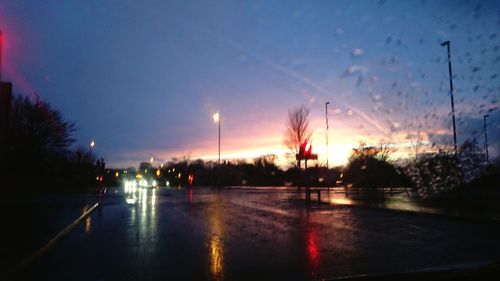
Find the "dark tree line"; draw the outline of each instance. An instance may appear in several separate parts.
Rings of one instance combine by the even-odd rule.
[[[357,187],[364,188],[410,187],[414,196],[425,199],[431,198],[459,197],[462,191],[467,190],[494,187],[496,181],[500,180],[500,168],[498,160],[491,163],[485,162],[484,153],[475,140],[468,140],[460,146],[458,157],[452,153],[442,152],[422,154],[417,158],[397,165],[388,160],[393,150],[389,145],[383,144],[376,146],[368,146],[362,142],[359,147],[353,149],[349,162],[344,169],[344,183]]]
[[[359,147],[353,149],[348,164],[345,169],[344,176],[345,181],[357,187],[375,188],[398,187],[407,187],[412,185],[410,178],[407,176],[402,168],[396,166],[388,161],[389,157],[393,150],[389,145],[383,144],[376,146],[368,146],[362,142]]]
[[[306,170],[302,170],[293,166],[285,171],[276,165],[276,155],[266,155],[253,159],[252,163],[243,160],[223,161],[219,167],[216,162],[198,159],[193,161],[186,159],[179,161],[171,161],[158,170],[160,175],[158,178],[160,185],[165,185],[167,181],[172,186],[240,186],[303,186],[307,184],[317,186],[334,186],[341,173],[341,168],[328,169],[319,166],[311,167]]]
[[[95,181],[94,156],[81,146],[74,148],[75,142],[73,135],[75,131],[74,123],[66,121],[58,111],[45,102],[38,98],[33,99],[21,96],[15,96],[12,100],[6,139],[5,156],[1,160],[2,170],[4,175],[2,179],[6,184],[5,192],[11,191],[15,192],[28,190],[32,191],[52,189],[70,189],[94,186]]]

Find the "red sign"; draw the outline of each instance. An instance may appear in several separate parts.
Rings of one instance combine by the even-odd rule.
[[[299,151],[299,152],[300,153],[296,154],[296,160],[316,160],[318,159],[318,155],[312,153],[312,146],[308,140],[307,140],[300,146]]]

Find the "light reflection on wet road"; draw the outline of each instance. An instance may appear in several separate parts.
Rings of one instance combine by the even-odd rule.
[[[74,280],[274,280],[310,280],[358,274],[405,271],[431,267],[484,260],[498,260],[500,256],[500,225],[393,212],[304,202],[294,189],[245,190],[239,189],[213,191],[204,187],[185,190],[140,190],[130,193],[109,194],[103,201],[103,207],[94,213],[82,227],[36,265],[27,279]],[[323,200],[329,200],[326,193]]]

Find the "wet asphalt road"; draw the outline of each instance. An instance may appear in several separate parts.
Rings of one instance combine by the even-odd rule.
[[[86,208],[90,208],[91,204],[97,200],[96,194],[73,194],[20,195],[2,195],[2,200],[0,206],[0,221],[1,225],[0,238],[0,280],[2,279],[3,273],[7,272],[17,265],[45,244],[53,237],[69,224],[77,218]]]
[[[238,189],[214,191],[204,188],[178,190],[139,190],[130,194],[109,192],[102,202],[102,206],[67,238],[41,259],[21,277],[28,280],[288,280],[312,280],[362,274],[389,273],[496,260],[500,260],[500,225],[496,224],[388,211],[313,203],[306,203],[294,189],[246,190]]]

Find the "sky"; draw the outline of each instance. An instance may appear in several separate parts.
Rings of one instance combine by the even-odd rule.
[[[96,144],[94,151],[113,167],[135,166],[153,157],[157,163],[176,157],[216,159],[218,132],[211,115],[219,110],[221,118],[221,153],[223,159],[250,158],[271,153],[281,156],[288,152],[283,143],[288,111],[302,105],[309,107],[313,152],[319,153],[319,162],[324,164],[326,157],[325,103],[329,101],[328,158],[331,166],[344,164],[352,148],[363,142],[370,144],[387,143],[395,147],[394,159],[411,157],[417,146],[419,153],[453,144],[447,52],[440,42],[450,40],[458,143],[475,138],[480,146],[484,146],[483,115],[488,114],[489,154],[493,157],[500,155],[500,76],[500,1],[140,1],[60,1],[12,1],[0,0],[0,27],[4,35],[2,80],[13,82],[15,94],[40,97],[62,112],[65,119],[77,123],[76,139],[85,147],[94,139]]]

